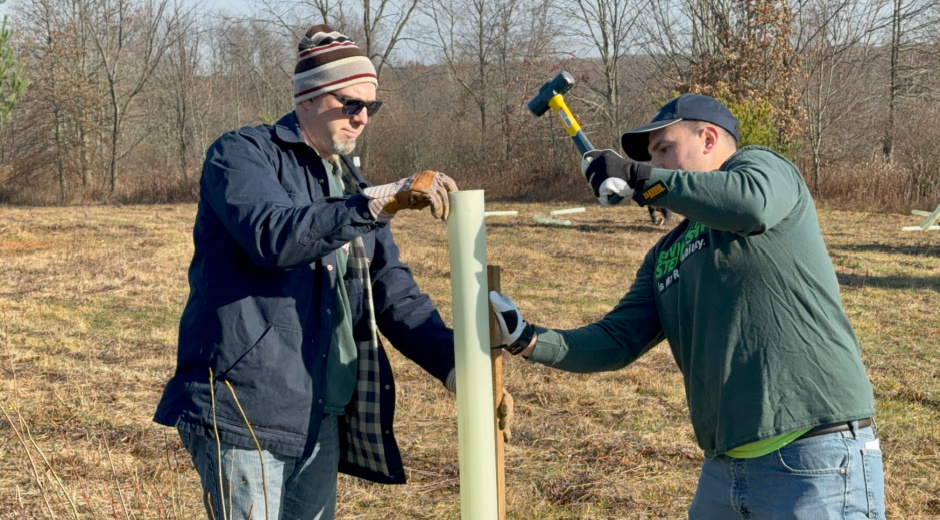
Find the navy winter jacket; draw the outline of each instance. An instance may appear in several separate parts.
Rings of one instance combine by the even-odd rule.
[[[454,365],[453,336],[426,295],[420,292],[408,267],[401,262],[390,229],[372,218],[363,194],[328,198],[326,172],[318,155],[304,143],[295,114],[290,112],[272,126],[246,127],[223,135],[208,149],[200,182],[201,193],[194,228],[195,253],[189,271],[190,295],[181,318],[176,372],[166,387],[153,420],[212,438],[216,427],[221,441],[248,448],[255,446],[225,381],[230,384],[263,449],[288,456],[300,456],[315,444],[324,407],[326,359],[329,351],[336,303],[336,249],[362,235],[370,265],[374,306],[379,331],[401,352],[443,382]],[[388,474],[341,465],[341,471],[380,482],[405,482],[399,452],[393,436],[394,384],[388,384],[380,395],[383,441],[390,466]],[[369,339],[368,312],[360,280],[346,278],[356,340]],[[380,373],[382,381],[393,381],[388,359],[380,348]],[[342,158],[360,186],[368,185],[347,157]],[[214,376],[215,413],[213,417],[209,380],[210,368]]]

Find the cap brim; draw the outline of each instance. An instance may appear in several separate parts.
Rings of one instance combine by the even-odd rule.
[[[649,134],[653,131],[661,129],[681,121],[681,118],[658,121],[626,131],[622,134],[621,141],[622,147],[626,155],[632,160],[645,162],[651,160],[651,156],[648,151],[649,141]]]

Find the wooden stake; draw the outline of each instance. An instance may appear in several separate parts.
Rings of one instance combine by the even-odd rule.
[[[499,427],[498,407],[502,399],[503,391],[503,349],[491,348],[491,357],[493,380],[494,411],[496,411],[496,420],[494,424],[496,453],[497,496],[498,506],[498,520],[505,520],[506,516],[505,483],[505,448],[503,434]],[[490,291],[501,292],[500,273],[500,267],[495,265],[487,265],[488,286]],[[490,339],[491,347],[496,346],[500,336],[498,323],[491,305],[490,306],[489,318],[490,328]]]

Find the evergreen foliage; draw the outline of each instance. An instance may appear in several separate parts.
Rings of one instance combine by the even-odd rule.
[[[13,32],[7,25],[7,17],[5,14],[0,25],[0,122],[9,118],[18,98],[26,89],[29,83],[22,75],[23,64],[16,59],[11,39]],[[1,5],[7,0],[0,0]]]

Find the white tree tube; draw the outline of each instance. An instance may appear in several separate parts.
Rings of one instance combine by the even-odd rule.
[[[560,215],[578,213],[584,212],[587,210],[583,207],[578,207],[576,208],[565,209],[559,210],[554,210],[549,212],[550,215]]]
[[[533,219],[537,222],[544,224],[557,225],[568,226],[572,225],[570,220],[554,219],[537,216],[533,216]]]
[[[481,189],[449,193],[451,210],[448,220],[448,238],[450,257],[456,371],[461,512],[461,520],[491,520],[497,518],[498,512],[495,442],[493,432],[494,418],[491,363],[489,348],[489,309],[487,291],[486,248],[484,218],[484,193]]]

